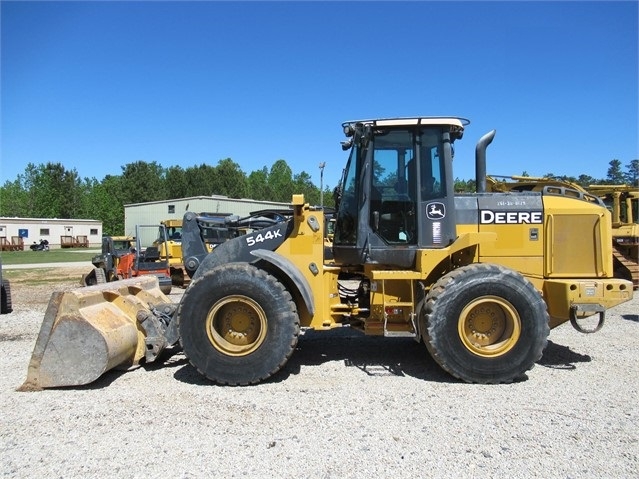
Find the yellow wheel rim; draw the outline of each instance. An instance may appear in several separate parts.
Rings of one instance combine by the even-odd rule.
[[[495,357],[505,354],[513,348],[521,336],[521,319],[512,304],[502,298],[494,296],[483,296],[469,303],[461,312],[458,323],[458,333],[465,347],[474,354],[484,357]]]
[[[222,353],[231,356],[244,356],[256,351],[265,340],[267,328],[267,320],[263,309],[253,300],[245,296],[236,295],[225,298],[214,305],[209,312],[206,319],[206,329],[209,340],[214,347]]]

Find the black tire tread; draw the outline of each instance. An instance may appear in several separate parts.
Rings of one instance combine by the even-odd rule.
[[[296,306],[290,293],[279,280],[265,271],[247,263],[233,263],[219,266],[207,272],[193,281],[186,290],[184,294],[178,310],[178,318],[181,318],[182,305],[189,301],[189,292],[193,291],[199,284],[210,280],[212,276],[224,274],[224,268],[233,268],[242,270],[259,281],[268,285],[273,290],[277,290],[284,296],[285,300],[286,315],[290,315],[294,325],[294,334],[291,336],[287,352],[276,365],[266,372],[247,381],[231,381],[212,377],[197,364],[193,362],[191,358],[187,356],[190,363],[200,374],[217,384],[231,386],[245,386],[259,383],[265,381],[280,370],[286,363],[295,350],[299,337],[300,324]],[[181,348],[186,352],[181,336],[180,339]]]
[[[0,310],[0,314],[7,314],[13,312],[12,303],[11,292],[10,281],[3,279],[1,287]]]
[[[448,294],[450,287],[454,284],[466,281],[466,278],[481,272],[498,274],[521,281],[529,288],[535,289],[531,282],[522,275],[501,265],[482,263],[474,263],[454,270],[441,277],[431,288],[427,295],[424,309],[425,313],[423,316],[425,321],[421,328],[424,342],[433,359],[446,371],[453,376],[466,382],[490,384],[501,383],[511,383],[515,380],[516,376],[491,380],[465,377],[459,374],[449,363],[447,358],[436,347],[438,330],[428,323],[428,315],[435,310],[436,303]],[[532,354],[533,360],[525,371],[521,371],[522,374],[533,368],[535,364],[542,356],[547,344],[547,339],[550,332],[547,306],[540,295],[539,297],[542,303],[545,316],[544,326],[542,334],[545,339],[536,348]]]

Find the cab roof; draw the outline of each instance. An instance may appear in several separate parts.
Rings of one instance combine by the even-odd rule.
[[[447,125],[456,126],[462,129],[471,122],[467,119],[458,117],[434,117],[403,117],[391,118],[375,119],[348,121],[343,123],[342,126],[350,125],[359,123],[361,124],[375,126],[401,126],[424,125]]]

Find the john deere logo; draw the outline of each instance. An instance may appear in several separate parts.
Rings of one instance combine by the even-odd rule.
[[[480,215],[480,224],[543,224],[543,211],[502,211],[502,212],[487,210],[481,210]]]
[[[439,220],[445,218],[445,205],[440,202],[432,202],[427,205],[427,218],[431,220]]]

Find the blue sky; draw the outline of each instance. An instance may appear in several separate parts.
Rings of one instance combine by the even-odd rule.
[[[59,162],[84,178],[121,174],[123,165],[139,161],[186,167],[232,158],[247,174],[284,158],[296,174],[305,171],[320,185],[319,163],[325,162],[324,186],[336,186],[347,156],[340,148],[342,121],[368,118],[425,115],[462,116],[471,120],[463,139],[456,144],[455,177],[473,179],[475,142],[493,127],[498,133],[488,151],[488,173],[500,175],[521,174],[589,175],[604,179],[610,159],[619,159],[624,166],[638,156],[638,2],[174,2],[1,2],[1,183],[15,180],[30,163]]]

